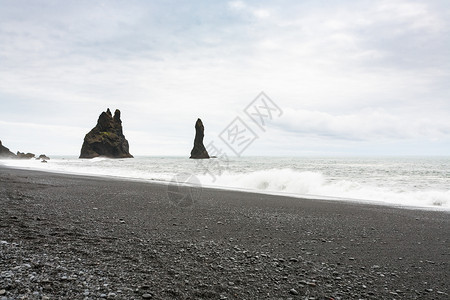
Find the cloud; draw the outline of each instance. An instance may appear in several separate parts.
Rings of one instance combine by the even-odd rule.
[[[20,122],[12,122],[0,121],[0,130],[2,143],[8,147],[12,151],[31,152],[36,154],[59,155],[69,154],[78,156],[84,136],[87,132],[85,128],[79,127],[49,124],[42,123]]]
[[[231,9],[235,11],[261,19],[265,19],[271,15],[269,10],[264,8],[256,7],[248,4],[242,1],[232,1],[228,3],[228,4]]]
[[[346,1],[323,4],[315,1],[288,1],[281,5],[273,1],[191,2],[177,5],[170,1],[134,2],[109,1],[105,2],[78,1],[63,4],[51,1],[23,2],[2,1],[0,13],[0,99],[1,105],[0,118],[4,121],[91,129],[99,113],[108,107],[122,109],[125,129],[134,132],[130,142],[140,153],[159,148],[157,144],[165,134],[172,138],[163,152],[170,148],[171,143],[190,138],[192,123],[201,116],[209,133],[219,133],[262,89],[287,112],[278,130],[280,135],[298,133],[335,141],[345,138],[360,141],[387,139],[446,139],[450,109],[450,62],[448,58],[450,39],[449,8],[446,1]],[[151,136],[155,136],[154,142],[139,143],[144,137],[151,141]],[[24,130],[16,139],[28,140]],[[65,147],[56,138],[54,147]],[[255,153],[271,147],[255,147]]]
[[[228,3],[230,7],[231,8],[237,10],[242,10],[247,8],[247,5],[242,1],[232,1]]]
[[[392,114],[382,110],[376,110],[368,109],[350,114],[333,114],[317,111],[285,109],[283,116],[277,124],[279,128],[293,132],[303,136],[312,136],[342,140],[378,141],[385,140],[423,139],[429,141],[443,139],[450,139],[450,120],[444,116],[441,118],[430,118],[426,116],[404,114],[400,115]]]

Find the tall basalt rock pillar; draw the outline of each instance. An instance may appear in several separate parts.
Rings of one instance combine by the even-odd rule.
[[[134,157],[129,153],[129,145],[123,133],[122,124],[120,117],[120,112],[117,108],[113,117],[108,107],[107,112],[102,112],[99,117],[97,124],[90,132],[86,134],[81,150],[80,158],[92,158],[102,156],[112,158],[130,158]]]
[[[210,158],[210,157],[203,143],[204,133],[204,127],[202,122],[200,118],[196,121],[195,128],[196,132],[195,136],[193,149],[192,149],[190,158],[193,159],[206,159]]]

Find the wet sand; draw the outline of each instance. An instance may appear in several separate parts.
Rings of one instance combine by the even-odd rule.
[[[210,189],[194,190],[194,204],[187,207],[176,206],[167,196],[167,185],[107,178],[67,175],[0,167],[0,299],[289,299],[450,299],[450,214],[445,212],[403,209],[394,207],[333,201],[323,201]]]

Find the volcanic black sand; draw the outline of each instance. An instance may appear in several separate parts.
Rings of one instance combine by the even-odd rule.
[[[95,177],[75,176],[5,168],[0,166],[0,299],[238,299],[450,299],[450,214],[446,212],[411,210],[392,207],[331,201],[323,201],[208,189],[195,193],[198,197],[193,205],[188,207],[175,206],[167,197],[167,185]]]

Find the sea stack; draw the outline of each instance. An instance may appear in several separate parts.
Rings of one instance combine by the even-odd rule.
[[[122,126],[122,122],[120,118],[120,110],[116,109],[113,117],[108,107],[107,112],[102,112],[99,117],[97,124],[90,132],[86,134],[81,150],[80,158],[93,158],[101,156],[111,158],[130,158],[134,157],[129,153],[129,145],[123,133]]]
[[[17,152],[16,157],[20,159],[30,159],[35,158],[35,154],[31,153],[26,153],[18,151]]]
[[[210,158],[210,157],[203,143],[204,133],[204,127],[202,122],[200,118],[196,121],[195,128],[196,132],[195,136],[193,149],[192,149],[190,158],[193,159],[206,159]]]
[[[3,146],[1,140],[0,143],[0,158],[15,158],[16,156],[15,154],[10,151],[7,147]]]

